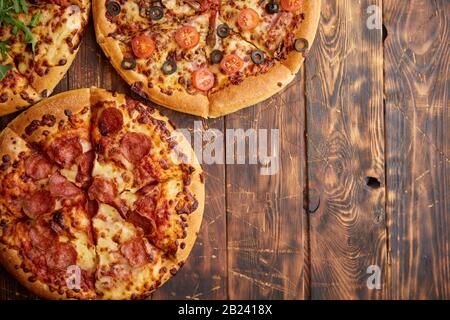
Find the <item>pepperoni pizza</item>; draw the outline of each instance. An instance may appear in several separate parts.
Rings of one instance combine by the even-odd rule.
[[[135,92],[164,106],[183,112],[206,117],[215,117],[227,114],[264,100],[286,87],[295,77],[314,39],[320,14],[320,0],[154,0],[92,0],[97,40],[115,68]]]
[[[189,144],[182,134],[177,132],[172,124],[156,110],[122,95],[95,88],[72,91],[57,95],[38,104],[16,118],[0,135],[0,261],[20,282],[39,296],[55,299],[125,299],[146,297],[178,271],[186,259],[193,245],[202,219],[204,203],[203,173]]]
[[[43,1],[29,0],[1,0],[0,5],[0,115],[8,114],[29,106],[44,98],[48,97],[69,68],[78,50],[84,30],[87,24],[91,4],[90,0],[47,0]]]

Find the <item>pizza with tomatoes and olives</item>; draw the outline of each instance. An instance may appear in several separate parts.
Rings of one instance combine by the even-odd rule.
[[[27,0],[0,0],[0,116],[11,113],[29,106],[50,95],[52,91],[68,70],[78,50],[83,32],[87,24],[91,4],[90,0],[47,0],[43,1]]]
[[[205,117],[218,117],[265,100],[285,87],[293,80],[310,48],[314,39],[320,15],[320,0],[134,0],[92,0],[97,41],[117,71],[131,86],[132,90],[144,97],[162,105],[179,111]]]
[[[187,258],[196,238],[202,219],[204,204],[204,183],[202,170],[187,140],[174,127],[171,122],[156,110],[122,95],[95,88],[71,91],[57,95],[37,104],[11,122],[0,135],[0,261],[9,272],[34,293],[44,298],[59,299],[138,299],[146,297],[179,271]]]

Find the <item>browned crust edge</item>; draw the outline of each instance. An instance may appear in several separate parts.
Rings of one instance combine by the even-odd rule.
[[[19,116],[9,123],[7,127],[16,132],[19,136],[23,136],[28,125],[34,120],[41,120],[44,115],[49,114],[53,115],[56,119],[56,124],[61,120],[67,119],[66,110],[76,114],[85,108],[90,106],[90,90],[85,88],[61,93],[51,97],[38,103],[19,115]],[[45,130],[45,127],[40,127],[27,137],[27,141],[39,140],[42,136],[42,130]]]
[[[307,15],[306,19],[302,23],[299,29],[296,34],[296,38],[303,38],[307,40],[309,45],[308,51],[310,50],[314,42],[320,19],[321,9],[321,0],[309,0],[305,2]],[[286,60],[281,63],[291,70],[292,73],[297,73],[301,67],[307,55],[307,52],[306,54],[293,51],[288,56]]]
[[[15,278],[25,287],[32,292],[40,297],[47,299],[55,300],[68,299],[64,294],[62,296],[55,291],[51,292],[48,285],[38,280],[31,282],[27,279],[33,274],[29,273],[25,273],[21,267],[22,260],[18,251],[14,249],[8,248],[5,244],[0,244],[0,262],[11,275]]]
[[[212,94],[209,96],[210,102],[209,117],[213,118],[225,115],[256,104],[267,99],[287,86],[296,76],[286,67],[278,62],[274,67],[271,68],[269,72],[264,74],[247,78],[240,84],[229,86],[224,89]]]
[[[266,74],[247,78],[240,85],[229,86],[222,90],[208,96],[198,95],[193,95],[180,91],[175,92],[170,97],[156,88],[148,88],[148,82],[145,76],[141,75],[134,71],[123,70],[120,65],[123,55],[117,42],[106,36],[114,31],[114,27],[106,18],[106,11],[103,0],[93,0],[94,23],[97,40],[106,55],[118,73],[131,85],[135,83],[142,83],[142,89],[139,93],[143,96],[163,106],[182,112],[208,118],[213,118],[225,115],[261,102],[284,89],[295,77],[305,59],[305,53],[291,52],[287,59],[278,63]],[[307,16],[297,33],[297,37],[307,38],[310,48],[313,44],[320,17],[321,0],[305,0]]]

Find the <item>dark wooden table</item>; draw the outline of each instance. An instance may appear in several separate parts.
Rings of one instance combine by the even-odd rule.
[[[204,129],[216,128],[222,132],[229,128],[279,129],[281,141],[279,174],[262,177],[259,165],[203,165],[207,179],[207,197],[205,214],[199,238],[188,262],[181,272],[154,295],[156,299],[450,299],[450,0],[322,0],[322,18],[314,46],[305,65],[294,83],[282,93],[256,106],[219,119],[203,121]],[[75,63],[55,92],[95,85],[101,87],[129,93],[128,87],[113,70],[97,45],[91,24]],[[24,299],[35,298],[0,268],[0,299]],[[164,110],[180,128],[193,128],[198,118]],[[383,28],[368,28],[367,22],[378,7],[382,16]],[[380,276],[379,289],[367,285],[367,281],[377,277],[378,271]],[[3,126],[16,115],[0,119]]]

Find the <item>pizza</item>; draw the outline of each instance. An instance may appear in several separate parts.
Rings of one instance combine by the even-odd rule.
[[[44,1],[24,0],[2,0],[0,8],[0,116],[11,113],[29,106],[50,95],[53,90],[68,70],[78,50],[83,32],[87,24],[91,4],[90,0],[48,0]]]
[[[320,15],[320,0],[163,0],[159,1],[139,0],[93,0],[94,21],[97,40],[114,67],[136,93],[161,105],[183,112],[205,117],[218,117],[262,101],[283,89],[293,80],[310,48],[314,39]]]
[[[168,119],[152,108],[123,95],[96,88],[89,88],[66,92],[46,99],[23,113],[7,126],[0,136],[0,261],[8,271],[35,294],[49,299],[144,299],[177,272],[185,262],[194,243],[201,223],[204,205],[204,179],[202,170],[191,147],[183,136]]]

